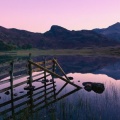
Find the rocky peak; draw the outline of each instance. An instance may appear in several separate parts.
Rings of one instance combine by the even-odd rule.
[[[115,30],[120,30],[120,22],[118,22],[108,27],[108,29]]]
[[[68,30],[62,27],[57,25],[53,25],[52,27],[51,25],[50,31],[55,32],[63,32],[68,31]]]

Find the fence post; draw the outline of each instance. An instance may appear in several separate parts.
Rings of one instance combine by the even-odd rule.
[[[13,95],[13,86],[14,88],[13,83],[13,77],[14,65],[14,61],[10,62],[10,82],[11,94],[11,102],[12,100],[11,104],[12,112],[12,116],[14,116],[14,102],[13,98],[14,100]]]
[[[53,86],[54,94],[54,99],[56,99],[56,95],[55,91],[56,91],[55,87],[54,76],[53,74],[52,77]],[[54,58],[52,61],[53,63],[52,72],[55,72],[55,69],[56,65],[54,61]]]
[[[45,102],[47,105],[47,99],[46,92],[47,94],[46,87],[46,71],[44,71],[44,80],[45,92]],[[46,68],[46,57],[43,58],[44,62],[44,68]]]
[[[29,79],[28,83],[31,89],[32,87],[32,65],[28,60],[28,69]],[[31,53],[29,53],[29,60],[31,60]]]
[[[11,96],[13,96],[13,72],[14,66],[14,62],[13,60],[10,64],[10,82],[11,92]]]

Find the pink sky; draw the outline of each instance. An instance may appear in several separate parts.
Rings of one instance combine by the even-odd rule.
[[[101,28],[108,27],[108,26],[117,22],[120,22],[120,0],[0,0],[0,26],[3,26],[9,28],[13,28],[24,29],[29,31],[38,32],[44,32],[48,30],[49,30],[52,25],[58,25],[66,28],[70,30],[77,30],[86,29]]]

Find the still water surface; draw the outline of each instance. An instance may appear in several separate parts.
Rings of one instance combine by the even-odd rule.
[[[42,97],[45,93],[39,91],[43,91],[46,89],[44,88],[38,88],[44,84],[39,81],[40,82],[36,82],[33,84],[37,90],[30,93],[28,95],[28,91],[24,90],[24,88],[26,84],[21,86],[14,89],[14,94],[16,93],[18,94],[12,98],[17,99],[16,100],[9,104],[3,104],[5,103],[10,100],[11,100],[11,94],[7,95],[3,93],[0,93],[0,112],[5,114],[0,116],[0,120],[4,118],[8,118],[12,114],[21,111],[25,114],[27,119],[50,120],[114,120],[119,120],[120,118],[119,109],[120,111],[120,93],[119,95],[120,89],[120,58],[105,57],[95,56],[86,56],[88,57],[80,56],[56,56],[57,59],[60,64],[67,75],[69,77],[73,77],[73,80],[70,81],[82,87],[78,91],[74,86],[70,85],[69,84],[65,85],[65,82],[57,78],[55,78],[55,85],[54,87],[52,83],[49,87],[46,88],[52,88],[47,91],[51,93],[46,96]],[[100,83],[104,84],[105,89],[101,94],[97,93],[92,90],[88,92],[84,88],[83,83],[86,82],[91,82]],[[32,111],[35,111],[32,116],[30,119],[28,113],[26,113],[26,108],[28,108]],[[32,59],[35,61],[40,61],[41,57],[37,57]],[[13,104],[11,110],[7,113],[7,109],[11,108],[11,104]],[[25,78],[20,79],[20,81],[24,81],[28,77],[23,77]],[[22,120],[24,115],[20,114],[20,117]],[[63,75],[57,70],[55,71],[61,75]],[[15,108],[14,106],[18,104],[19,102],[19,106]],[[46,79],[51,80],[51,76]],[[0,86],[0,90],[1,88],[2,87],[6,87],[6,85],[4,86]],[[44,104],[48,104],[47,108]],[[47,84],[51,83],[52,82],[48,82]],[[59,90],[63,87],[61,91]],[[58,94],[56,96],[56,93],[60,93]],[[25,96],[26,97],[21,97],[21,96]],[[36,74],[38,73],[33,73]],[[50,90],[52,89],[53,91]],[[52,96],[54,97],[49,97]],[[21,104],[24,103],[26,104]]]

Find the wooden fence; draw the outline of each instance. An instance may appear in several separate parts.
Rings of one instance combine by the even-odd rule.
[[[71,82],[59,64],[56,59],[52,58],[54,59],[46,60],[44,57],[44,60],[39,62],[33,62],[31,59],[31,55],[29,55],[29,59],[28,60],[20,61],[12,61],[9,63],[5,63],[7,64],[0,65],[0,94],[4,93],[9,92],[10,94],[11,99],[7,101],[0,103],[0,113],[1,115],[5,113],[6,114],[10,112],[11,112],[10,116],[14,116],[14,114],[16,114],[26,108],[28,108],[29,105],[32,113],[39,110],[40,109],[59,100],[80,89],[81,87]],[[73,85],[76,89],[67,94],[57,98],[58,94],[62,91],[67,84],[69,84]],[[16,97],[14,90],[16,88],[23,85],[27,85],[27,87],[23,88],[29,91],[26,94]],[[56,86],[54,81],[54,77],[57,77],[62,80],[66,82],[65,83],[61,89],[56,93]],[[34,87],[34,82],[43,82],[43,84],[42,86]],[[60,70],[64,77],[63,77],[56,73],[56,68]],[[47,83],[47,77],[51,76],[51,82]],[[53,100],[48,102],[48,101],[50,98],[54,98]],[[6,108],[8,109],[2,109],[6,106],[10,105],[8,106],[11,106]],[[22,106],[21,110],[17,110]],[[18,102],[21,100],[23,100],[22,102]],[[41,96],[41,93],[45,93],[43,94]],[[33,73],[38,72],[35,74]],[[17,103],[19,104],[14,104]],[[22,82],[21,80],[22,78]]]

